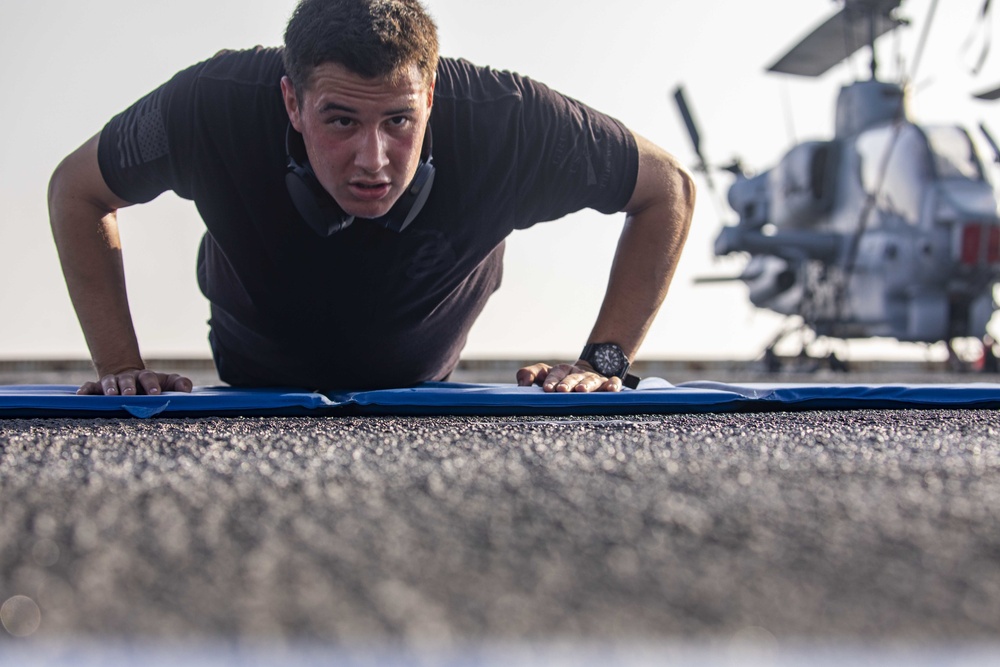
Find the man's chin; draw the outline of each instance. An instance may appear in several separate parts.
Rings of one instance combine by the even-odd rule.
[[[396,200],[388,201],[353,203],[348,206],[342,206],[343,210],[349,215],[362,219],[376,219],[388,214]]]

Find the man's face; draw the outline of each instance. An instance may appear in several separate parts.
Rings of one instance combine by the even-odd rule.
[[[294,129],[302,134],[309,161],[320,183],[347,214],[362,218],[377,218],[387,213],[412,180],[419,163],[423,140],[433,101],[433,86],[425,83],[416,66],[412,65],[393,80],[364,78],[335,63],[324,63],[314,69],[310,82],[301,99],[297,97],[290,81],[286,76],[281,83],[286,109]]]

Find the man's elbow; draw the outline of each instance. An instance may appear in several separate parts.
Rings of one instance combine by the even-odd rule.
[[[693,214],[696,199],[697,189],[692,176],[673,155],[649,141],[636,135],[640,151],[639,171],[636,186],[626,211],[634,216],[646,210],[671,211],[669,218],[685,227],[689,225]]]
[[[70,184],[72,181],[70,162],[72,155],[66,157],[57,165],[49,179],[47,193],[47,201],[50,217],[58,208],[59,201],[66,196],[70,189]]]
[[[686,170],[681,169],[681,174],[682,186],[680,189],[680,198],[683,202],[684,237],[686,238],[692,223],[697,197],[697,187],[691,174]]]
[[[68,155],[56,166],[49,180],[47,195],[50,217],[54,218],[67,205],[77,206],[84,205],[89,209],[105,214],[111,213],[128,204],[116,196],[110,189],[105,182],[98,163],[97,154],[98,135],[94,137]]]
[[[657,184],[647,206],[660,212],[659,218],[667,221],[676,232],[686,236],[692,222],[697,196],[697,188],[693,176],[671,155],[664,153],[657,169]]]
[[[697,197],[697,188],[693,177],[689,172],[674,161],[674,171],[672,191],[676,202],[676,206],[686,213],[685,217],[689,225],[693,213]]]

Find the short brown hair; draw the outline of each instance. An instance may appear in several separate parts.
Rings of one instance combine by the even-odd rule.
[[[415,64],[427,84],[433,81],[438,61],[438,42],[436,25],[419,0],[301,0],[287,24],[283,57],[286,72],[300,96],[307,89],[313,68],[328,62],[341,64],[354,73],[367,78],[389,77],[399,73],[410,64]]]

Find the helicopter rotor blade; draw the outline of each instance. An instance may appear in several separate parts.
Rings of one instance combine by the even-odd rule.
[[[988,131],[984,122],[980,122],[979,129],[989,144],[993,152],[995,163],[1000,164],[1000,148],[990,132]]]
[[[906,23],[890,15],[902,0],[845,0],[845,7],[821,24],[769,67],[767,71],[811,77],[818,77],[882,35]]]
[[[715,187],[710,174],[709,169],[701,148],[701,140],[697,125],[685,98],[683,86],[678,85],[674,92],[674,99],[680,113],[687,129],[694,151],[699,161],[697,169],[704,174],[710,189],[714,191]]]
[[[985,0],[979,13],[978,23],[973,28],[963,43],[961,49],[963,55],[967,53],[971,48],[978,35],[984,36],[979,55],[969,69],[970,73],[975,76],[980,73],[989,53],[991,44],[991,31],[988,24],[991,0]]]
[[[929,34],[936,12],[938,4],[938,0],[932,0],[921,33],[913,60],[913,63],[908,78],[911,82],[914,80],[926,45]]]
[[[994,101],[1000,98],[1000,85],[990,90],[983,91],[974,95],[974,97],[978,99],[990,101]]]
[[[743,279],[743,275],[733,275],[731,276],[703,276],[695,277],[693,281],[696,284],[702,285],[707,284],[714,284],[739,281]]]

